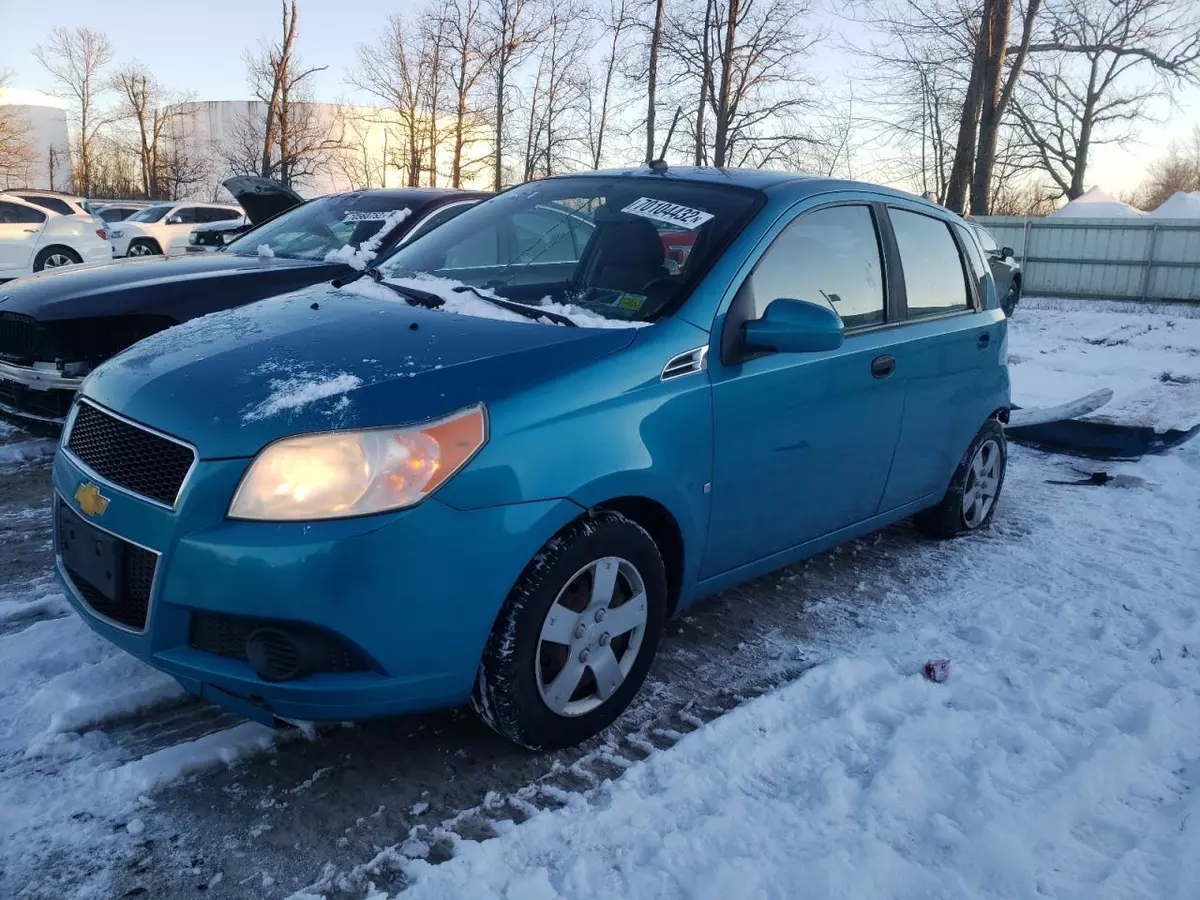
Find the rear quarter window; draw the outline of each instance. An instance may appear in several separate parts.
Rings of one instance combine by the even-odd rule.
[[[896,238],[906,289],[908,317],[913,318],[964,311],[972,307],[972,299],[958,246],[947,222],[934,217],[890,207],[889,215]]]

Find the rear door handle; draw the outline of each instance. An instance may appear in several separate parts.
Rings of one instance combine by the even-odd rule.
[[[980,349],[987,348],[990,344],[991,337],[990,332],[984,331],[979,334],[978,339],[978,346]]]
[[[873,359],[871,363],[871,372],[874,377],[878,379],[886,378],[894,372],[896,365],[895,358],[887,354]]]
[[[35,228],[26,228],[22,230],[27,233],[34,233],[34,234],[38,233],[39,229]]]

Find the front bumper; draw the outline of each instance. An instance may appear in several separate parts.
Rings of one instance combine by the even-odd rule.
[[[582,511],[566,499],[462,511],[431,500],[407,511],[347,520],[303,523],[263,523],[225,520],[227,504],[249,460],[199,461],[173,511],[148,502],[100,480],[99,487],[110,503],[93,524],[159,555],[144,630],[138,632],[96,616],[56,558],[56,572],[70,601],[94,630],[145,662],[174,676],[187,690],[262,722],[283,719],[345,721],[462,705],[469,696],[488,634],[514,582],[547,539]],[[248,663],[191,647],[192,619],[200,611],[316,628],[337,638],[369,664],[365,671],[314,674],[290,682],[264,682]],[[53,482],[56,496],[79,512],[75,494],[81,484],[98,480],[61,448],[54,462]]]
[[[59,425],[63,423],[73,398],[84,380],[83,376],[65,376],[53,363],[35,363],[29,367],[0,361],[0,411],[27,420]]]

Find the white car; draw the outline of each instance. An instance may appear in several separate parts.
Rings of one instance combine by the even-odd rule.
[[[174,202],[153,205],[113,224],[109,231],[112,257],[133,257],[159,255],[180,255],[185,254],[189,235],[197,224],[237,219],[243,217],[243,211],[234,205],[194,202]]]
[[[88,213],[58,214],[12,194],[0,192],[0,280],[17,278],[48,269],[70,264],[105,262],[112,258],[105,228]]]
[[[87,202],[81,196],[50,190],[26,189],[9,189],[4,192],[60,215],[94,215],[90,209]]]

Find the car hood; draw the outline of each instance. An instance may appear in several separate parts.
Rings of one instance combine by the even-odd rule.
[[[95,370],[83,386],[83,394],[110,409],[195,444],[202,458],[248,457],[279,437],[297,433],[406,424],[431,419],[480,402],[491,402],[625,347],[634,339],[635,328],[570,328],[530,322],[513,322],[412,307],[397,297],[394,302],[324,285],[195,319],[142,341]]]
[[[242,207],[252,225],[256,225],[278,214],[306,202],[303,198],[290,188],[276,181],[258,176],[235,176],[224,181],[223,185]]]
[[[0,312],[20,313],[44,321],[115,312],[124,307],[121,296],[132,289],[184,279],[201,279],[235,277],[241,274],[256,274],[268,269],[311,267],[327,265],[318,261],[239,256],[234,254],[218,253],[175,258],[155,257],[116,260],[102,265],[85,267],[75,266],[56,268],[0,286]]]

